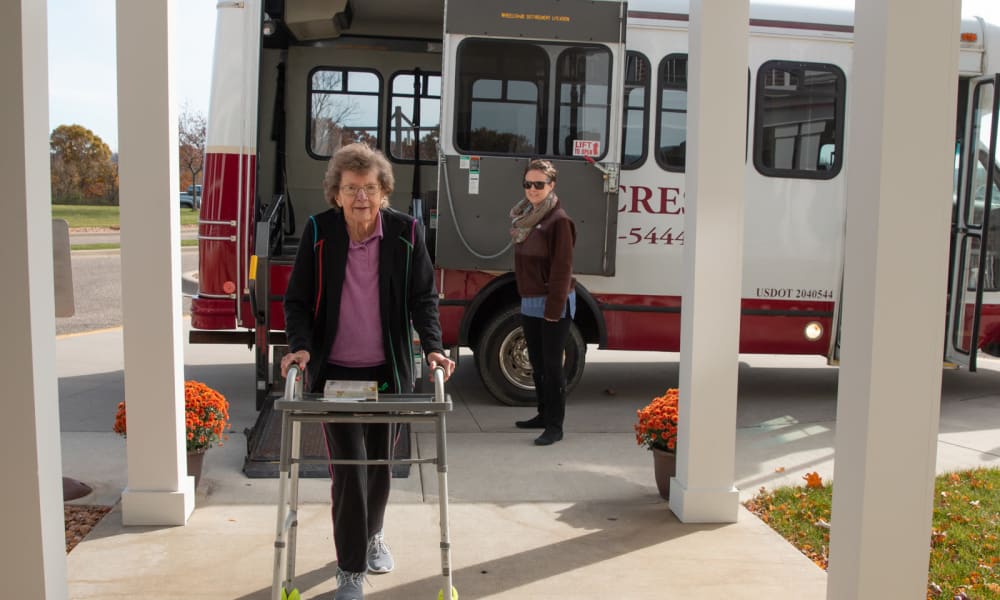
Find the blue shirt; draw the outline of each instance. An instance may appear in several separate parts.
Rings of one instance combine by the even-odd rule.
[[[521,313],[526,316],[538,318],[544,318],[544,313],[546,296],[530,296],[528,297],[523,297],[521,303]],[[575,290],[571,290],[567,298],[567,306],[561,315],[562,318],[575,318],[576,300]]]

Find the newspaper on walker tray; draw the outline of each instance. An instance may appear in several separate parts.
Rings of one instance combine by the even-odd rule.
[[[323,396],[324,400],[344,402],[370,402],[377,401],[378,397],[377,381],[328,380],[325,385]]]

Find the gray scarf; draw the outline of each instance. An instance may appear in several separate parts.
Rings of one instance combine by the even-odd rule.
[[[536,208],[526,197],[519,200],[511,210],[509,214],[512,220],[510,233],[514,243],[522,243],[531,231],[554,207],[558,199],[553,190]]]

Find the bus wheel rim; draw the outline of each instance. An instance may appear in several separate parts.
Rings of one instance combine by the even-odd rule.
[[[534,381],[524,336],[521,329],[517,328],[509,333],[501,343],[499,351],[499,365],[501,372],[506,380],[519,389],[534,390]]]

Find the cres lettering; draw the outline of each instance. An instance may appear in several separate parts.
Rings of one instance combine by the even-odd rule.
[[[619,213],[681,215],[685,213],[685,208],[679,204],[684,196],[680,189],[675,187],[658,187],[659,194],[658,205],[654,207],[653,197],[654,197],[653,189],[645,186],[636,185],[634,186],[620,186],[620,198]]]

